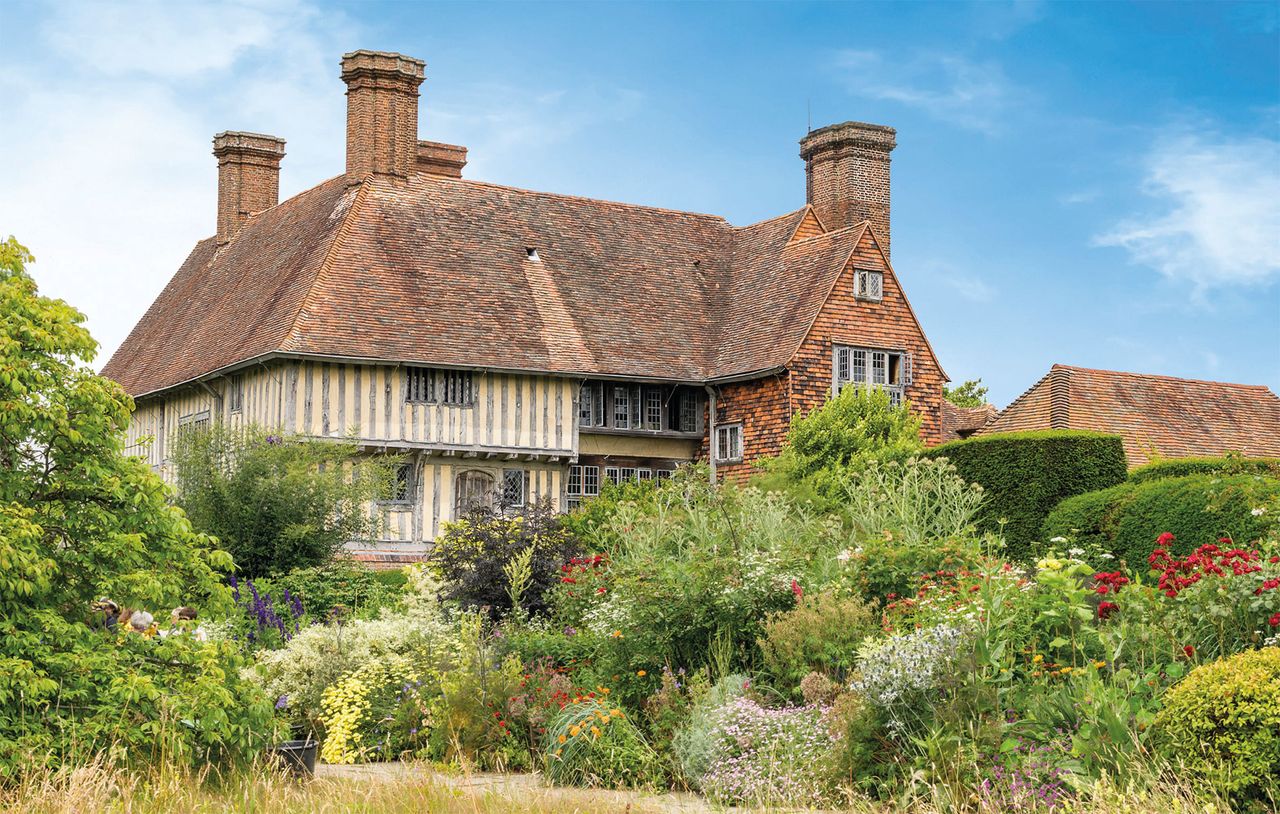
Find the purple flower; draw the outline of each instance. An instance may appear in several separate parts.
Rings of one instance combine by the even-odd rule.
[[[284,709],[288,704],[289,700],[289,696],[286,694],[279,697],[275,704],[275,709],[278,710]]]

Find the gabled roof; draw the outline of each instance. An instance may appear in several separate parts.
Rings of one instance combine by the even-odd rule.
[[[1236,384],[1054,365],[1051,371],[980,430],[979,434],[1036,429],[1082,429],[1121,434],[1130,466],[1144,464],[1152,457],[1216,456],[1232,450],[1251,457],[1280,456],[1280,399],[1265,386]]]
[[[968,437],[979,430],[997,415],[997,410],[991,403],[972,408],[960,407],[943,397],[941,404],[942,442],[952,441]]]
[[[217,247],[212,239],[202,240],[103,370],[137,397],[273,354],[395,361],[433,365],[701,381],[771,369],[787,364],[865,229],[865,225],[794,239],[810,208],[738,229],[719,217],[525,190],[418,173],[402,184],[373,177],[352,185],[341,175],[251,218],[228,245]]]

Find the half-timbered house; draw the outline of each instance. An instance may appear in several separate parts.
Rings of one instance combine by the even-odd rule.
[[[425,63],[402,55],[356,50],[341,61],[348,101],[346,172],[281,202],[277,198],[283,139],[246,132],[224,132],[213,138],[219,178],[216,233],[198,244],[104,369],[136,399],[130,443],[163,473],[175,431],[187,424],[248,422],[310,437],[353,437],[367,451],[408,455],[394,498],[381,505],[386,538],[363,545],[369,557],[414,557],[469,503],[500,491],[513,504],[545,497],[563,509],[596,493],[606,480],[663,478],[682,462],[708,459],[716,478],[745,479],[755,458],[778,452],[793,414],[812,408],[845,385],[881,387],[922,414],[925,440],[940,441],[943,373],[890,263],[890,127],[848,122],[812,131],[800,141],[808,194],[804,207],[761,223],[736,228],[720,217],[519,189],[463,178],[466,148],[418,139],[418,101]]]

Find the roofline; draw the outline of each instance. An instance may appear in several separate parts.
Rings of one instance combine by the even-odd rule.
[[[1086,373],[1096,373],[1137,378],[1156,379],[1167,381],[1245,388],[1261,390],[1271,392],[1267,385],[1259,384],[1248,384],[1171,376],[1163,374],[1140,373],[1092,368],[1054,363],[1049,370],[1060,369],[1078,371]]]
[[[694,386],[758,378],[786,369],[782,367],[766,369],[761,371],[718,378],[691,378],[642,376],[591,371],[567,371],[538,368],[513,368],[478,365],[446,364],[422,360],[393,360],[380,357],[347,356],[289,351],[271,351],[168,385],[136,394],[130,394],[134,400],[153,397],[168,391],[194,386],[274,361],[316,361],[396,367],[415,366],[457,370],[483,371],[522,375],[544,375],[562,378],[636,382],[660,384],[680,384]]]

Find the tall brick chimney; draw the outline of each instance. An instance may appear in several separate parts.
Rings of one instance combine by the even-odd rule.
[[[856,122],[844,122],[812,131],[800,141],[800,156],[806,161],[806,197],[828,229],[838,229],[869,220],[887,256],[890,245],[890,154],[896,145],[896,132],[892,127]]]
[[[358,50],[343,55],[341,77],[347,85],[347,145],[346,172],[350,181],[357,181],[370,174],[406,179],[413,170],[418,158],[418,88],[424,80],[425,62],[401,54],[363,50]]]
[[[279,172],[281,160],[285,154],[285,140],[272,136],[246,132],[226,131],[216,135],[213,140],[213,153],[218,161],[217,228],[216,238],[219,245],[229,243],[250,216],[274,206],[279,202]]]

